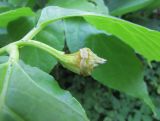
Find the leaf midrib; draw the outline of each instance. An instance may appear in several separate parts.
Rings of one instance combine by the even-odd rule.
[[[13,66],[11,62],[8,62],[8,67],[6,71],[6,75],[3,82],[4,82],[3,85],[2,93],[0,95],[1,99],[0,97],[0,112],[4,111],[3,110],[3,105],[7,110],[8,111],[12,114],[11,115],[15,117],[17,121],[26,121],[24,120],[18,115],[14,112],[13,113],[12,109],[9,109],[11,108],[7,106],[5,101],[6,99],[7,92],[9,84],[9,82],[13,69],[12,71],[13,67]]]

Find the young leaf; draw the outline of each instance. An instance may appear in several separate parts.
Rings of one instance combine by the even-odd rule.
[[[14,20],[22,16],[30,16],[34,15],[34,14],[30,8],[24,7],[25,8],[20,8],[13,10],[8,11],[0,14],[0,27],[6,27],[9,22]]]
[[[72,97],[70,93],[61,89],[60,88],[55,80],[50,76],[46,73],[36,68],[31,67],[21,62],[22,63],[16,63],[13,65],[8,67],[7,72],[7,74],[3,73],[6,68],[2,63],[0,66],[0,82],[3,82],[3,86],[0,101],[0,120],[3,121],[10,121],[8,120],[17,121],[25,121],[23,120],[32,121],[54,121],[52,120],[59,121],[70,121],[71,119],[74,121],[88,121],[88,119],[83,109],[79,103]],[[5,77],[5,82],[4,80]]]
[[[139,53],[141,54],[149,60],[149,61],[154,60],[160,61],[159,50],[160,52],[160,32],[152,30],[149,29],[126,21],[125,21],[121,19],[110,16],[106,16],[94,13],[87,12],[83,12],[78,10],[71,9],[67,9],[59,7],[50,6],[43,9],[38,24],[38,26],[44,27],[50,23],[63,18],[71,17],[80,16],[84,17],[87,21],[98,28],[98,29],[103,30],[114,35],[119,38],[124,42],[131,46],[133,48]]]

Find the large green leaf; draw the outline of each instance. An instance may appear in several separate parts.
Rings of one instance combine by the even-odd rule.
[[[49,0],[48,5],[60,6],[61,7],[67,8],[78,9],[87,11],[91,11],[94,12],[92,11],[99,13],[108,14],[108,9],[105,5],[103,1],[104,0],[64,0],[66,1],[62,0]]]
[[[5,75],[4,71],[6,70],[6,66],[3,64],[0,65],[0,82],[3,82],[3,87],[0,99],[0,120],[3,121],[72,121],[88,121],[88,119],[83,109],[79,103],[70,95],[70,93],[61,89],[60,88],[55,80],[50,76],[46,73],[42,71],[37,68],[28,66],[21,62],[22,63],[15,63],[13,66],[9,65],[7,69],[7,73]]]
[[[20,8],[13,10],[8,11],[0,14],[0,27],[6,27],[9,22],[14,20],[22,16],[30,16],[34,15],[34,14],[30,8],[27,8],[23,7],[25,8]]]
[[[107,2],[106,1],[108,8],[109,6],[109,10],[112,15],[122,15],[126,13],[135,11],[141,9],[145,7],[154,1],[155,0],[112,0]]]
[[[121,19],[110,16],[106,16],[94,13],[87,12],[83,12],[78,10],[71,9],[67,9],[59,7],[50,6],[43,9],[38,23],[38,26],[44,27],[50,23],[60,19],[69,17],[80,16],[84,17],[87,21],[98,28],[98,29],[103,30],[114,35],[119,38],[124,42],[131,46],[131,47],[135,49],[135,51],[141,54],[145,57],[150,61],[152,60],[156,60],[159,61],[160,59],[159,53],[160,49],[160,32],[149,29],[132,23]]]
[[[50,72],[53,67],[57,64],[57,62],[54,57],[45,52],[33,47],[25,47],[21,49],[21,51],[20,58],[25,62],[30,65],[38,67],[43,70],[47,72]],[[49,25],[43,30],[35,37],[35,40],[40,41],[55,48],[59,50],[62,50],[64,47],[64,33],[63,24],[61,21]],[[19,40],[34,27],[35,23],[34,24],[35,19],[33,18],[20,18],[10,23],[7,28],[8,28],[9,35],[13,42],[14,41]],[[19,26],[16,25],[18,24]],[[16,32],[15,30],[16,27]]]
[[[107,63],[96,68],[93,72],[92,76],[97,80],[105,85],[118,90],[126,93],[135,97],[137,97],[143,100],[153,109],[154,109],[154,107],[148,95],[146,86],[143,80],[144,74],[144,69],[141,63],[137,58],[133,50],[115,37],[111,36],[107,36],[104,34],[100,34],[98,35],[91,36],[85,41],[87,41],[86,46],[90,48],[98,55],[103,58],[107,59]]]

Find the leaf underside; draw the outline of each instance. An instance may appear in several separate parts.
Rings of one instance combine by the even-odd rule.
[[[46,73],[35,67],[28,66],[21,62],[15,64],[11,66],[13,67],[8,68],[2,64],[0,65],[0,82],[3,82],[3,85],[5,85],[8,81],[8,85],[2,87],[2,91],[6,90],[5,95],[1,96],[0,101],[0,112],[1,110],[0,118],[3,121],[45,121],[43,120],[51,121],[55,120],[56,121],[70,121],[70,119],[73,119],[73,121],[88,121],[88,119],[85,113],[85,112],[79,103],[72,97],[70,93],[61,89],[60,88],[55,80],[50,76]],[[1,75],[4,75],[4,70],[7,70],[5,77]],[[7,69],[10,69],[11,73],[7,73],[10,71]],[[7,76],[7,80],[3,81]]]

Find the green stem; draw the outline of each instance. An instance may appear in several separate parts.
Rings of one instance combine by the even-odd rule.
[[[2,48],[0,48],[0,55],[4,53],[8,53],[10,57],[10,60],[14,61],[18,61],[19,59],[19,53],[17,45],[14,43],[12,43]]]
[[[9,61],[12,63],[17,62],[19,59],[19,51],[17,45],[16,46],[13,42],[13,44],[9,44],[6,48],[6,50],[9,54],[10,58],[9,56]]]
[[[27,41],[32,39],[37,33],[41,31],[42,27],[36,26],[38,27],[35,27],[29,32],[20,40],[24,41]]]
[[[19,55],[18,48],[20,48],[24,46],[30,46],[38,48],[47,52],[56,58],[56,59],[61,60],[62,58],[63,55],[64,57],[64,52],[60,51],[57,50],[41,42],[36,41],[32,40],[27,40],[29,41],[17,41],[10,44],[0,49],[0,54],[6,52],[8,52],[10,54],[10,58],[12,61],[16,61],[19,60]]]
[[[64,52],[60,51],[57,50],[41,42],[36,41],[32,40],[27,40],[29,41],[18,41],[13,44],[15,44],[19,47],[28,46],[30,46],[38,48],[47,52],[53,56],[57,59],[60,60],[61,58],[64,54]]]

